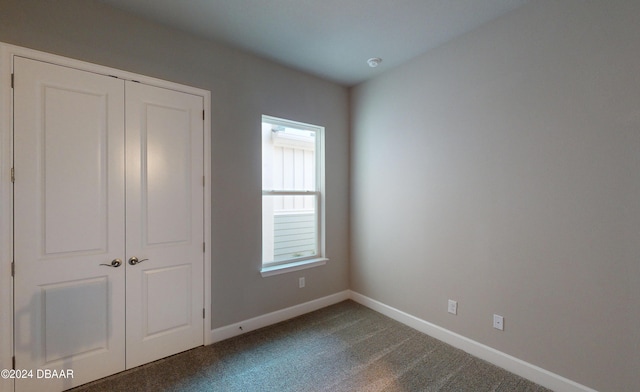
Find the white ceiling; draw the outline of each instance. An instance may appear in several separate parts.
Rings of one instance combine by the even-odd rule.
[[[529,0],[99,0],[105,3],[149,19],[210,39],[221,42],[345,85],[354,85],[421,54],[455,37],[467,32],[524,4]],[[369,68],[366,61],[372,57],[380,57],[384,60],[378,68]]]

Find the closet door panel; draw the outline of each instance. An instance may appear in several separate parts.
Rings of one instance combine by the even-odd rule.
[[[125,337],[124,301],[125,269],[111,266],[112,260],[124,258],[124,82],[113,78],[32,60],[16,57],[14,61],[15,84],[14,93],[14,164],[16,176],[14,187],[15,229],[15,348],[17,369],[73,369],[75,377],[66,379],[16,380],[16,391],[66,389],[124,369]]]
[[[146,108],[146,123],[142,136],[146,141],[146,155],[144,161],[142,181],[143,205],[143,220],[146,217],[144,246],[158,246],[172,244],[187,244],[191,239],[191,213],[192,205],[190,184],[192,167],[191,142],[192,137],[190,120],[191,112],[186,108],[165,107],[150,103]]]
[[[192,348],[203,344],[203,273],[204,267],[203,236],[203,102],[202,97],[131,82],[126,84],[127,170],[127,259],[134,257],[141,261],[136,264],[127,263],[127,367],[129,368]]]

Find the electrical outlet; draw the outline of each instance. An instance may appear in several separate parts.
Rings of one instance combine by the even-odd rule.
[[[503,316],[502,316],[495,314],[493,316],[493,327],[499,330],[503,331],[504,329],[504,320]]]
[[[305,286],[305,279],[304,277],[300,277],[299,280],[299,288],[304,288]]]
[[[452,314],[457,315],[457,301],[452,300],[448,300],[448,312]]]

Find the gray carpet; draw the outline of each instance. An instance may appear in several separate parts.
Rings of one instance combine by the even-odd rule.
[[[346,301],[341,303],[265,328],[206,347],[201,347],[76,388],[72,392],[107,391],[223,391],[227,392],[268,391],[435,391],[448,392],[515,391],[540,392],[548,390],[390,319],[352,301]]]

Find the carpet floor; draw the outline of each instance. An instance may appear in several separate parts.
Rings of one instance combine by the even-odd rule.
[[[399,391],[480,392],[485,391],[508,392],[541,392],[549,390],[450,346],[352,301],[345,301],[308,314],[205,347],[200,347],[75,388],[72,392],[161,391],[184,391],[195,392],[214,391],[237,392],[260,391],[288,392],[309,391],[343,392],[352,391]]]

